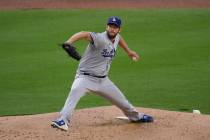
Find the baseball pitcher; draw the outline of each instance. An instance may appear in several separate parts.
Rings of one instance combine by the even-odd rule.
[[[83,31],[75,34],[69,38],[66,42],[62,44],[63,49],[73,58],[80,61],[73,84],[72,85],[69,95],[66,100],[64,106],[60,112],[59,118],[51,123],[51,126],[67,131],[70,123],[73,112],[75,108],[81,97],[85,95],[87,92],[91,92],[103,97],[108,100],[119,108],[128,117],[130,121],[135,122],[153,122],[153,117],[137,111],[134,107],[126,98],[114,83],[108,78],[108,74],[110,67],[112,61],[115,56],[118,45],[122,48],[133,61],[138,61],[139,57],[137,53],[129,48],[127,44],[120,34],[121,26],[121,19],[118,17],[110,17],[107,22],[106,31],[101,33],[89,32],[85,32]],[[81,57],[73,45],[73,43],[80,40],[85,40],[89,42],[89,43],[83,56]]]

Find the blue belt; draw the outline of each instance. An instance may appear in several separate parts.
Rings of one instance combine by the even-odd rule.
[[[86,75],[87,75],[98,78],[105,78],[106,76],[107,75],[101,76],[100,76],[89,73],[84,72],[84,73],[81,74]]]

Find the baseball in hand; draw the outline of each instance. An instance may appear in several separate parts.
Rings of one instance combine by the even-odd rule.
[[[138,61],[137,57],[132,57],[133,62],[134,61]]]

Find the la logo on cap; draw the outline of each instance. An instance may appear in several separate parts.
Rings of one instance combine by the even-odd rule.
[[[114,17],[113,19],[114,23],[116,20]]]

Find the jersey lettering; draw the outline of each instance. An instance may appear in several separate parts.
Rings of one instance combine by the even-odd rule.
[[[114,57],[115,53],[115,50],[113,49],[110,51],[106,50],[108,49],[103,49],[103,51],[101,53],[102,56],[105,57],[110,57],[110,58]]]

